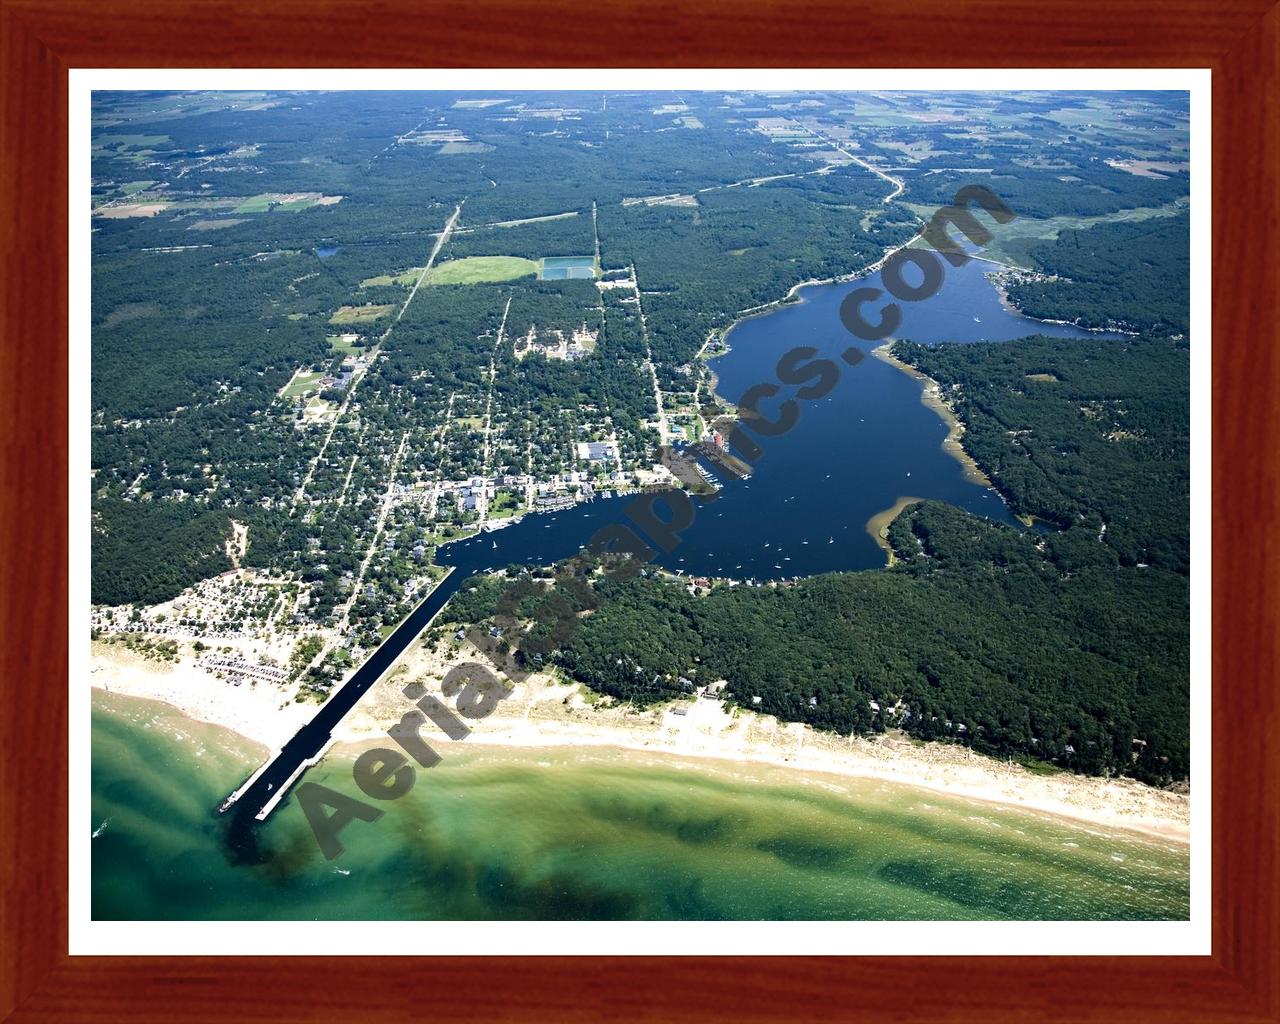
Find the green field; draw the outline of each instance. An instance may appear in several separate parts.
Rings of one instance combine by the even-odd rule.
[[[433,285],[468,284],[509,281],[536,274],[538,270],[538,263],[532,260],[517,257],[495,256],[478,256],[448,261],[433,267],[427,276],[426,283]]]
[[[468,141],[464,142],[446,142],[439,150],[440,155],[453,155],[469,153],[479,153],[492,151],[494,147],[483,143]]]
[[[488,519],[499,519],[508,518],[520,510],[522,506],[522,502],[519,496],[511,491],[501,490],[496,492],[492,502],[488,508]]]
[[[297,374],[291,382],[281,391],[281,397],[285,399],[293,399],[303,397],[317,390],[320,379],[325,375],[320,372],[302,372]]]
[[[331,324],[348,324],[370,322],[387,315],[395,309],[395,305],[366,305],[364,306],[343,306],[336,311],[329,320]]]
[[[326,339],[330,346],[332,352],[338,352],[348,355],[359,355],[363,350],[351,342],[343,340],[342,336],[336,335],[329,335]]]
[[[400,273],[375,276],[361,281],[360,287],[390,286],[397,285],[404,287],[414,287],[422,273],[423,267],[409,269]]]
[[[269,210],[273,201],[271,197],[267,195],[261,195],[249,198],[235,208],[235,213],[254,213],[265,212]]]
[[[1173,202],[1164,206],[1132,208],[1101,216],[1065,216],[1049,218],[1019,217],[1003,226],[986,221],[994,236],[991,242],[983,247],[982,255],[990,259],[1011,264],[1026,269],[1032,269],[1033,265],[1027,253],[1036,244],[1054,241],[1062,231],[1086,229],[1105,222],[1112,223],[1148,220],[1154,218],[1176,216],[1185,206],[1180,202]],[[937,209],[922,204],[904,203],[906,207],[923,220],[931,218]],[[912,244],[917,246],[927,244],[916,239]]]
[[[224,218],[220,219],[204,219],[193,222],[187,230],[202,231],[206,231],[219,230],[232,227],[245,222],[244,218]]]

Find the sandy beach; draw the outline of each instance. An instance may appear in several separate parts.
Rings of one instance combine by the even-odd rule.
[[[957,745],[917,742],[899,733],[872,738],[839,736],[741,709],[727,710],[719,700],[701,697],[642,711],[599,698],[577,685],[540,673],[517,686],[490,717],[473,722],[468,747],[532,748],[598,746],[785,767],[794,771],[876,779],[1088,822],[1098,827],[1134,830],[1175,842],[1189,842],[1190,797],[1123,779],[1096,779],[1065,773],[1037,775],[1016,764],[981,756]],[[275,750],[315,713],[317,704],[293,702],[289,692],[266,683],[234,685],[199,668],[188,653],[176,664],[156,663],[117,647],[95,643],[91,661],[92,685],[111,692],[163,701],[198,720],[220,725]],[[435,690],[451,666],[473,659],[451,641],[427,651],[420,642],[413,644],[388,675],[374,685],[340,727],[334,741],[351,744],[377,740],[413,706],[400,690],[413,680]]]

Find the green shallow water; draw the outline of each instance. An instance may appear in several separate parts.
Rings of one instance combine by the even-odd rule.
[[[235,866],[225,855],[214,807],[262,761],[264,749],[224,729],[194,722],[165,705],[94,692],[92,819],[85,827],[102,830],[93,841],[93,917],[104,919],[1186,919],[1189,911],[1189,861],[1187,847],[886,783],[600,748],[503,749],[451,745],[444,759],[374,823],[354,822],[341,834],[347,850],[332,863],[322,859],[296,801],[287,801],[264,829],[267,863]],[[306,777],[359,798],[351,777],[351,752],[339,750]]]

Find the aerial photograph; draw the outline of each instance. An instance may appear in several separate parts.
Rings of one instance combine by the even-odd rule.
[[[92,703],[89,838],[94,921],[1189,921],[1191,914],[1191,117],[1188,91],[465,91],[95,91],[90,147],[91,350],[74,371],[87,376],[92,601],[76,631],[90,649],[76,699]]]

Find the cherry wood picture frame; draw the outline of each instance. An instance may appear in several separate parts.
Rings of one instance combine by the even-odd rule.
[[[3,357],[0,379],[0,1020],[17,1022],[386,1021],[808,1021],[1232,1021],[1280,1021],[1277,706],[1277,504],[1280,488],[1280,359],[1276,352],[1280,271],[1275,250],[1280,218],[1280,7],[1271,0],[919,0],[687,3],[630,0],[586,7],[561,0],[483,3],[200,0],[0,0],[3,112],[0,124],[0,238],[3,244]],[[445,959],[368,957],[69,957],[67,950],[67,598],[68,562],[68,303],[88,300],[67,294],[68,68],[82,67],[1207,67],[1213,70],[1213,955],[1201,957],[973,957],[891,958],[569,958],[544,948],[529,957]]]

